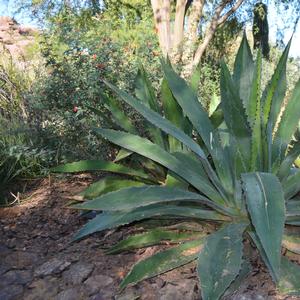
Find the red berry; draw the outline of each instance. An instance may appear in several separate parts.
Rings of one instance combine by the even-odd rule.
[[[78,111],[78,107],[76,106],[74,106],[73,111],[75,113],[79,112]]]

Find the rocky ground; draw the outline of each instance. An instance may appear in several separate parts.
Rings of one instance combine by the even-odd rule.
[[[24,199],[20,205],[9,208],[0,209],[0,300],[20,299],[33,300],[45,300],[49,299],[64,300],[90,299],[97,300],[108,300],[112,299],[125,300],[143,299],[148,300],[186,300],[201,299],[194,264],[189,264],[177,270],[171,271],[156,278],[145,281],[120,293],[118,286],[125,274],[136,261],[151,254],[158,249],[153,247],[125,254],[110,256],[104,255],[104,249],[121,239],[130,229],[126,228],[120,230],[101,233],[97,233],[79,242],[71,243],[72,236],[81,225],[87,220],[79,216],[79,212],[65,208],[66,198],[75,194],[86,186],[90,182],[91,178],[79,176],[66,179],[44,180],[38,183],[36,187],[22,195]],[[253,272],[236,294],[227,296],[227,299],[298,299],[294,297],[287,297],[278,294],[264,266],[256,260],[253,266]]]

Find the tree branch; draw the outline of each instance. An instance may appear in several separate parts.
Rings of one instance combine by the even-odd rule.
[[[158,34],[160,47],[165,57],[167,56],[169,52],[171,47],[170,26],[170,0],[151,0],[151,3],[153,11],[157,34]]]
[[[219,26],[226,22],[226,21],[229,17],[230,16],[239,8],[244,1],[245,0],[238,0],[234,6],[225,14],[221,17],[220,18],[218,21],[218,26]]]
[[[221,18],[220,16],[223,10],[232,0],[223,0],[221,4],[216,8],[215,13],[207,29],[205,34],[204,39],[200,45],[199,46],[196,52],[192,63],[194,65],[192,66],[197,66],[200,62],[203,55],[208,45],[212,39],[217,28],[219,26],[225,22],[228,18],[228,17],[234,13],[245,0],[238,0],[236,4],[224,15]]]
[[[175,21],[174,25],[173,42],[172,48],[176,49],[174,50],[176,51],[178,47],[179,47],[183,40],[184,34],[184,19],[186,10],[187,0],[177,0],[176,6]]]
[[[198,37],[198,27],[201,17],[203,13],[203,9],[205,2],[205,0],[194,0],[192,3],[191,11],[189,16],[188,25],[186,36],[186,39],[184,47],[185,48],[183,53],[182,60],[184,65],[188,64],[189,62],[193,57],[194,51],[194,47]]]

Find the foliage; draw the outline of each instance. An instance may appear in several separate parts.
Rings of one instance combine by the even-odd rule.
[[[120,98],[140,113],[149,123],[149,135],[147,139],[134,133],[109,129],[94,129],[96,133],[128,151],[136,153],[160,165],[168,175],[164,182],[146,175],[145,170],[133,169],[124,171],[133,181],[145,184],[125,187],[119,186],[122,178],[117,178],[115,187],[110,180],[109,190],[104,189],[102,184],[92,198],[82,194],[86,201],[74,204],[72,208],[102,212],[80,229],[74,239],[79,239],[94,232],[116,227],[147,219],[176,218],[180,220],[215,222],[219,225],[218,231],[206,237],[195,235],[197,226],[185,229],[179,220],[172,229],[192,234],[189,240],[137,263],[121,283],[121,288],[175,268],[197,259],[197,270],[202,286],[202,299],[218,299],[229,289],[242,279],[249,268],[248,258],[243,253],[243,239],[250,239],[257,248],[273,279],[281,291],[292,294],[300,294],[299,267],[281,255],[281,245],[293,251],[286,240],[292,239],[296,245],[298,240],[289,235],[289,229],[300,224],[299,199],[296,194],[300,191],[299,179],[300,171],[292,169],[294,159],[298,156],[300,148],[299,142],[294,135],[300,115],[300,81],[298,81],[279,121],[286,89],[286,66],[290,44],[285,49],[270,81],[261,94],[261,74],[262,60],[260,50],[254,62],[245,35],[236,57],[232,76],[226,65],[222,63],[221,78],[221,110],[225,121],[217,128],[198,100],[193,84],[189,85],[176,73],[168,62],[163,62],[164,79],[162,100],[165,118],[161,114],[161,108],[157,104],[149,80],[143,79],[138,100],[108,83],[108,87],[118,94]],[[54,168],[55,172],[73,172],[93,170],[99,165],[102,170],[115,172],[123,166],[119,162],[109,164],[84,161]],[[164,233],[153,239],[148,234],[134,237],[136,248],[158,243],[166,239],[177,242]],[[118,252],[132,246],[131,240],[126,240],[116,248]]]
[[[0,61],[0,204],[9,202],[4,198],[4,192],[7,188],[9,183],[14,179],[21,178],[30,178],[38,176],[45,175],[48,171],[49,166],[55,164],[52,160],[55,154],[51,150],[47,150],[42,146],[42,142],[39,138],[34,137],[38,132],[30,125],[35,122],[32,115],[32,111],[29,106],[27,96],[37,75],[37,61],[17,61],[12,58],[9,52],[3,48],[1,52]]]
[[[99,120],[99,118],[89,107],[94,107],[107,116],[111,115],[103,98],[108,95],[103,90],[100,80],[104,78],[128,90],[133,90],[134,75],[141,60],[152,72],[152,81],[159,83],[158,57],[156,53],[157,45],[154,41],[154,32],[149,31],[150,22],[147,18],[134,22],[134,16],[122,19],[111,16],[115,13],[108,9],[96,16],[91,16],[88,10],[75,11],[64,9],[53,18],[49,30],[45,31],[40,39],[42,52],[48,72],[47,76],[43,76],[35,85],[30,100],[37,114],[42,115],[42,136],[48,137],[47,142],[52,149],[59,148],[59,159],[68,160],[83,158],[107,157],[108,150],[104,142],[100,142],[89,132],[89,128],[105,124],[109,118]],[[134,118],[134,113],[129,109],[123,106],[122,110]]]

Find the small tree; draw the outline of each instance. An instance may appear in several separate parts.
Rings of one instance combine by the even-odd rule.
[[[172,62],[177,64],[180,63],[183,67],[181,75],[186,78],[190,76],[193,69],[199,64],[204,53],[212,39],[218,27],[222,26],[230,16],[232,16],[245,0],[214,0],[209,3],[205,0],[177,0],[176,3],[175,13],[172,12],[172,5],[170,0],[151,0],[151,3],[154,15],[155,24],[160,46],[164,56],[169,56]],[[205,29],[203,34],[200,35],[200,25],[204,24]],[[203,21],[204,17],[207,21]],[[208,10],[212,11],[209,14]],[[202,38],[199,40],[199,35]]]

